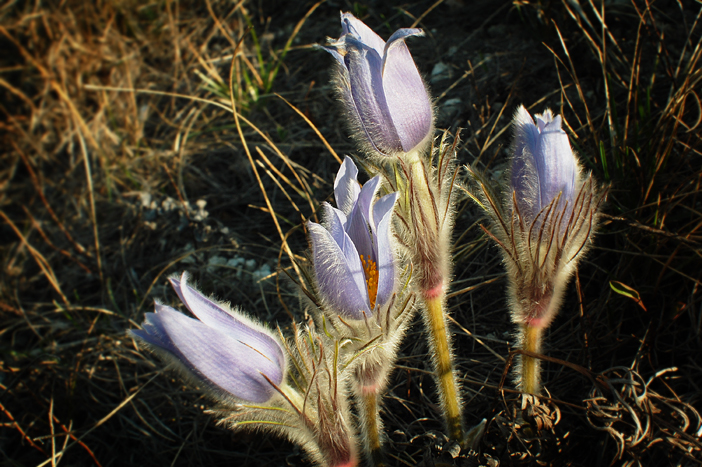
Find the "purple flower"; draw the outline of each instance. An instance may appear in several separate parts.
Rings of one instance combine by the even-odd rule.
[[[187,284],[187,274],[183,273],[181,279],[169,278],[182,303],[199,319],[192,319],[170,307],[155,303],[155,313],[146,313],[143,329],[130,331],[131,335],[140,339],[162,355],[170,357],[209,389],[219,394],[257,403],[266,402],[278,393],[272,383],[279,387],[285,378],[285,357],[281,345],[271,332],[238,313],[206,297]]]
[[[520,106],[514,118],[514,135],[511,181],[511,186],[516,195],[519,210],[529,224],[533,222],[541,211],[560,194],[559,207],[565,206],[566,201],[572,209],[576,188],[576,178],[579,172],[577,161],[570,146],[567,134],[561,128],[561,115],[554,117],[551,111],[547,110],[541,115],[536,115],[536,125],[524,106]]]
[[[342,35],[338,40],[329,39],[329,44],[324,48],[336,58],[339,64],[339,76],[337,82],[342,97],[347,107],[353,133],[374,151],[387,156],[402,152],[409,152],[429,137],[432,132],[432,107],[423,81],[405,43],[405,38],[424,34],[421,29],[401,29],[395,32],[386,43],[366,25],[349,13],[341,13]]]
[[[366,316],[370,317],[375,309],[384,305],[391,298],[395,284],[395,263],[390,230],[393,209],[398,195],[394,193],[386,195],[374,202],[380,180],[379,176],[369,180],[362,188],[357,180],[358,169],[350,158],[346,157],[337,175],[334,187],[336,202],[339,210],[323,203],[325,227],[312,222],[308,223],[312,248],[314,266],[319,292],[326,305],[334,312],[351,319],[362,319]]]

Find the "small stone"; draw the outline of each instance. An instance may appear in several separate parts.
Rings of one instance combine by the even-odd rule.
[[[271,269],[269,265],[264,263],[260,268],[253,272],[252,276],[254,281],[254,282],[258,282],[271,275],[272,273]]]
[[[434,65],[431,73],[430,80],[431,83],[437,82],[449,78],[449,74],[450,70],[449,66],[443,62],[439,62]]]
[[[152,197],[150,193],[146,192],[140,192],[139,194],[142,207],[147,209],[150,205],[152,201]]]

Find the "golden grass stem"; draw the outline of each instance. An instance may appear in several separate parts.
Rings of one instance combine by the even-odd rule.
[[[432,349],[435,355],[436,373],[441,403],[447,425],[449,437],[462,444],[464,437],[462,423],[461,409],[458,396],[457,386],[454,375],[444,308],[444,293],[439,296],[431,298],[425,298],[426,311]]]

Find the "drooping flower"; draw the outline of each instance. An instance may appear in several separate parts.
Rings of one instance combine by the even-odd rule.
[[[422,143],[428,143],[432,134],[433,122],[432,106],[424,83],[405,43],[406,37],[422,35],[422,29],[399,29],[385,42],[366,25],[349,13],[341,13],[342,35],[338,40],[330,39],[324,49],[333,55],[338,63],[337,85],[348,114],[353,137],[372,152],[387,155],[410,152]]]
[[[239,312],[206,297],[187,284],[188,276],[184,272],[180,279],[170,278],[170,282],[181,300],[198,319],[190,318],[170,307],[156,303],[154,313],[146,313],[143,330],[133,330],[129,333],[148,345],[162,355],[169,357],[209,390],[225,399],[231,397],[241,400],[258,403],[266,402],[277,394],[276,386],[280,386],[284,381],[286,372],[286,361],[283,348],[272,332],[248,319]]]
[[[357,180],[358,169],[350,158],[346,157],[337,175],[334,186],[335,197],[338,209],[323,203],[325,226],[308,222],[315,273],[320,296],[330,310],[344,317],[358,320],[372,316],[375,309],[384,305],[391,298],[395,285],[396,269],[391,238],[391,221],[393,208],[397,199],[397,193],[387,194],[374,202],[379,187],[380,177],[374,177],[361,187]]]

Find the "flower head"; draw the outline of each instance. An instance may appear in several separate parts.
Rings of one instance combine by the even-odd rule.
[[[570,146],[567,135],[561,128],[561,116],[554,116],[550,110],[536,116],[536,124],[523,106],[518,109],[513,120],[514,138],[512,149],[510,188],[504,195],[502,202],[480,175],[474,174],[482,192],[476,197],[492,218],[493,227],[487,232],[502,247],[509,280],[508,294],[514,323],[544,329],[551,323],[561,304],[568,282],[584,252],[588,249],[592,235],[596,229],[600,206],[606,193],[598,187],[590,174],[584,174]]]
[[[432,131],[433,121],[432,106],[423,81],[405,43],[405,38],[424,34],[421,29],[401,29],[395,32],[386,43],[366,25],[349,13],[341,13],[342,35],[338,40],[330,40],[325,49],[337,59],[339,75],[337,81],[340,93],[346,107],[354,136],[373,152],[388,155],[404,152],[409,152],[422,143],[428,141]]]
[[[209,299],[187,284],[188,274],[184,273],[180,279],[170,278],[170,282],[181,300],[198,319],[190,318],[170,307],[156,303],[154,313],[146,313],[143,329],[130,331],[132,335],[163,355],[169,357],[207,388],[220,395],[257,403],[266,402],[278,393],[275,386],[280,386],[285,379],[286,367],[285,355],[281,345],[271,332],[228,307]]]
[[[353,319],[362,319],[366,316],[370,317],[375,309],[385,304],[391,298],[395,285],[396,268],[391,237],[391,217],[397,197],[396,193],[386,195],[374,202],[379,187],[380,177],[375,177],[361,187],[357,180],[358,169],[350,158],[346,157],[336,177],[334,189],[338,209],[323,203],[325,226],[308,222],[315,271],[319,292],[323,301],[334,313]]]
[[[524,107],[520,106],[514,118],[514,133],[513,154],[511,170],[511,188],[515,192],[519,209],[528,223],[533,222],[541,211],[558,196],[560,196],[558,204],[562,208],[566,203],[572,207],[575,197],[576,179],[580,171],[577,160],[570,146],[567,134],[561,129],[561,115],[554,117],[550,109],[536,116],[536,124]]]

